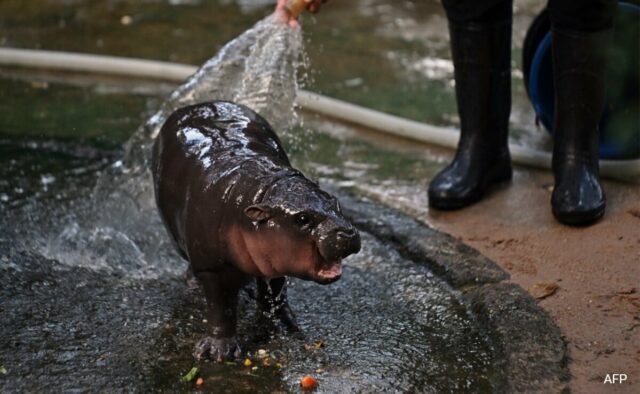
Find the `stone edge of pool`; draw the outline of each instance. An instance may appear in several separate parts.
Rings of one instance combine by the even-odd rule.
[[[395,209],[363,197],[328,186],[340,199],[344,211],[358,227],[393,246],[400,254],[418,264],[424,265],[461,293],[461,298],[484,330],[494,351],[494,368],[502,374],[496,383],[498,392],[562,392],[568,390],[570,378],[567,349],[560,330],[549,316],[526,291],[518,285],[509,282],[509,275],[494,262],[481,254],[476,250],[445,233],[438,231]]]

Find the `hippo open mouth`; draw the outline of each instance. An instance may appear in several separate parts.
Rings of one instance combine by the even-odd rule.
[[[322,284],[328,284],[337,281],[341,277],[342,273],[342,267],[341,260],[333,261],[328,261],[320,256],[320,260],[317,266],[316,276],[315,281]]]

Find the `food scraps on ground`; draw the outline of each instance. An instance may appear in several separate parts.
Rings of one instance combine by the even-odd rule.
[[[250,367],[252,365],[252,361],[248,358],[246,360],[245,358],[244,365],[246,367]]]
[[[314,378],[310,376],[305,376],[301,379],[300,386],[301,386],[303,390],[311,390],[317,387],[318,383],[318,381]]]
[[[195,378],[199,371],[197,367],[192,367],[190,371],[185,375],[182,377],[182,381],[185,382],[190,382]]]
[[[312,344],[304,344],[304,349],[308,351],[311,351],[323,348],[325,347],[325,345],[323,341],[319,340],[320,341],[316,341]]]
[[[197,385],[202,385],[204,382],[203,378],[199,377],[196,382]]]

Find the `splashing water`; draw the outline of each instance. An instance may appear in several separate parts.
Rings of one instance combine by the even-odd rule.
[[[148,149],[167,117],[178,108],[210,100],[226,100],[245,105],[257,112],[270,122],[275,130],[285,130],[292,126],[297,118],[294,109],[294,104],[297,88],[297,70],[302,64],[303,41],[300,29],[288,27],[274,14],[258,22],[255,26],[224,46],[217,55],[203,64],[197,72],[171,94],[169,98],[162,104],[161,109],[142,126],[128,143],[127,165],[132,166],[141,164],[146,166],[149,156]]]
[[[149,166],[153,142],[161,127],[172,112],[181,107],[211,100],[227,100],[246,105],[262,115],[276,130],[285,131],[295,124],[297,118],[294,107],[297,88],[297,71],[303,64],[303,41],[300,29],[289,27],[274,14],[267,17],[223,47],[217,54],[202,65],[195,74],[173,92],[154,115],[136,131],[125,146],[125,156],[99,178],[92,199],[84,209],[75,209],[66,226],[47,242],[43,251],[46,256],[76,266],[89,266],[106,270],[124,270],[133,277],[156,277],[164,272],[176,273],[175,261],[162,224],[157,216]],[[140,243],[140,235],[147,238]]]

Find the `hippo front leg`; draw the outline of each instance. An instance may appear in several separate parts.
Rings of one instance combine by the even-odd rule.
[[[280,278],[270,279],[256,278],[257,288],[257,298],[258,306],[265,316],[275,320],[283,328],[289,331],[299,331],[295,316],[288,303],[287,295],[286,280],[285,276]]]
[[[230,280],[229,275],[224,273],[210,272],[201,272],[196,275],[203,287],[207,303],[207,311],[209,327],[211,335],[200,340],[196,345],[194,355],[198,360],[209,358],[220,363],[226,360],[239,358],[242,353],[236,338],[236,329],[237,321],[236,308],[239,290],[242,286],[235,280]]]

